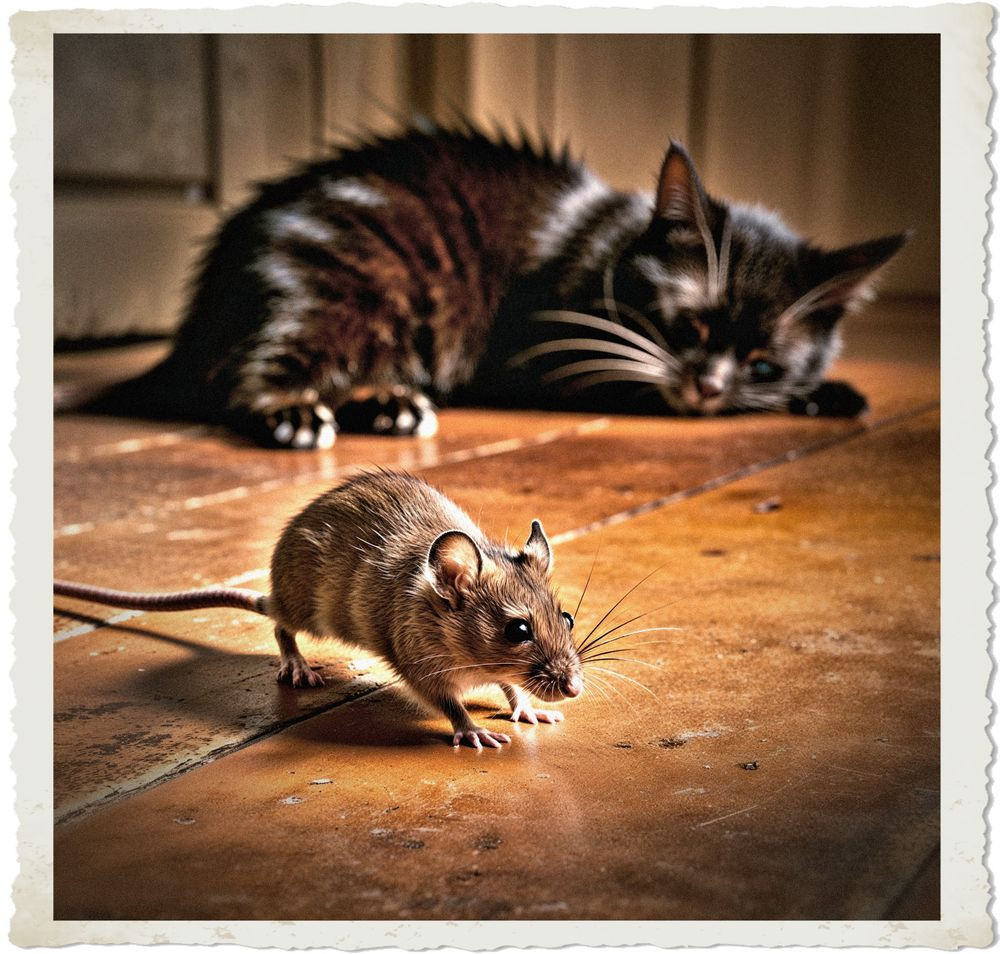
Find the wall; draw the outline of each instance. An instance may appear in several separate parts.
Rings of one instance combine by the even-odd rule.
[[[888,293],[936,294],[938,286],[939,165],[939,64],[937,36],[929,35],[711,35],[131,35],[63,34],[55,43],[55,325],[57,337],[76,338],[133,332],[166,334],[176,326],[190,269],[219,217],[247,197],[253,180],[280,174],[296,160],[315,157],[360,129],[390,130],[415,110],[444,120],[457,109],[484,123],[569,141],[605,179],[622,188],[651,188],[669,136],[686,142],[710,192],[775,207],[799,230],[825,244],[845,243],[915,226],[916,239],[887,273],[882,287]]]

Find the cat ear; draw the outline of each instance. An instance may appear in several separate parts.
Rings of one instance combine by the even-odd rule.
[[[688,224],[698,228],[707,220],[708,200],[692,161],[685,148],[672,139],[661,169],[657,190],[655,210],[656,217]]]
[[[531,525],[531,532],[523,551],[526,556],[539,564],[544,572],[550,572],[553,562],[552,551],[548,540],[539,521],[535,519]]]
[[[871,281],[875,272],[892,258],[912,236],[912,230],[894,235],[880,238],[829,252],[820,252],[809,270],[813,286],[808,295],[810,311],[818,311],[839,306],[848,310],[871,296]]]
[[[435,593],[448,603],[453,610],[461,605],[462,599],[471,589],[478,579],[482,570],[482,555],[477,545],[465,532],[450,529],[437,537],[429,549],[425,570],[425,575]]]

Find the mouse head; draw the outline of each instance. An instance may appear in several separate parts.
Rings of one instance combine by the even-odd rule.
[[[461,530],[449,530],[439,536],[430,547],[424,574],[431,587],[443,638],[459,665],[482,666],[494,680],[517,684],[547,702],[577,696],[583,691],[582,667],[572,633],[574,618],[562,609],[552,590],[550,576],[553,564],[552,550],[539,521],[534,520],[525,546],[518,552],[482,541],[478,542]]]

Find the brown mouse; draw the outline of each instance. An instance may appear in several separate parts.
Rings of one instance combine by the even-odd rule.
[[[281,657],[278,679],[296,686],[321,686],[323,678],[311,669],[296,645],[295,633],[334,638],[379,655],[397,672],[407,689],[445,714],[454,726],[453,744],[499,747],[511,737],[476,725],[461,701],[466,690],[486,684],[499,684],[511,707],[511,721],[557,722],[561,712],[533,710],[528,693],[548,702],[578,696],[583,690],[582,664],[572,633],[573,617],[561,609],[548,581],[554,559],[540,522],[534,520],[526,544],[519,552],[489,540],[459,507],[424,481],[409,474],[381,471],[357,476],[318,497],[288,523],[272,555],[270,597],[248,590],[224,589],[136,595],[55,580],[54,591],[59,594],[138,609],[167,610],[226,605],[261,613],[273,619]]]

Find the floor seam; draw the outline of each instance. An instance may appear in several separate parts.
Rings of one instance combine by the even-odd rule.
[[[549,543],[556,545],[574,540],[593,532],[622,523],[672,504],[684,501],[762,472],[885,429],[937,409],[940,403],[935,401],[881,420],[866,428],[841,435],[837,435],[794,449],[705,481],[700,484],[598,519],[582,526],[551,537]]]
[[[704,482],[695,487],[659,498],[609,516],[551,538],[552,545],[563,543],[679,502],[692,498],[753,475],[871,434],[879,432],[937,409],[940,402],[933,401],[883,419],[866,428],[824,439],[774,456]],[[135,787],[115,793],[80,807],[56,819],[54,824],[62,825],[158,786],[296,725],[391,687],[398,680],[391,680],[296,717],[276,723],[238,741],[222,745],[191,762],[177,765],[158,777]],[[251,579],[257,571],[246,571],[239,579]],[[608,418],[587,423],[592,427]],[[928,859],[920,868],[918,874],[923,872]],[[903,896],[911,881],[899,896]]]
[[[270,479],[254,484],[242,485],[204,495],[170,501],[148,517],[151,521],[172,515],[245,498],[252,495],[304,484],[320,479],[338,480],[371,469],[377,465],[361,464],[336,467],[331,470],[323,467],[290,477],[285,476]],[[500,455],[527,448],[549,444],[567,437],[580,436],[607,429],[612,425],[609,417],[591,418],[573,427],[551,429],[528,438],[512,438],[445,453],[425,462],[418,462],[407,466],[407,470],[415,473],[432,468]],[[133,521],[134,515],[101,523],[88,522],[65,524],[54,529],[53,539],[77,535]]]

